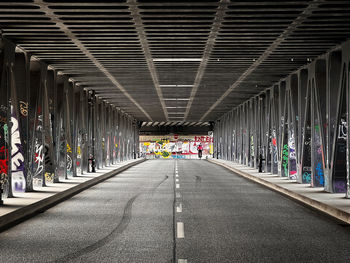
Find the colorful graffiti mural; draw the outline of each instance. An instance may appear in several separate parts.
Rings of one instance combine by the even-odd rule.
[[[177,138],[176,140],[173,136],[169,136],[165,138],[159,138],[152,136],[140,136],[140,151],[141,155],[145,155],[149,158],[163,159],[167,159],[171,158],[176,159],[183,159],[196,158],[198,154],[197,146],[202,143],[203,149],[203,156],[207,156],[213,153],[213,138],[209,136],[176,136]]]

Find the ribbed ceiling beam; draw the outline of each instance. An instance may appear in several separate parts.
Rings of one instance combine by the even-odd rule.
[[[48,4],[41,0],[34,0],[34,3],[39,6],[41,11],[45,12],[46,16],[50,18],[51,21],[55,23],[58,28],[63,32],[64,32],[67,37],[88,57],[101,72],[105,74],[108,79],[132,102],[148,119],[152,121],[151,117],[141,106],[126,90],[118,81],[95,57],[85,46],[78,38],[62,21],[49,7]]]
[[[314,0],[309,4],[297,18],[292,21],[292,22],[273,42],[264,52],[260,57],[255,60],[255,62],[250,65],[248,69],[243,72],[240,76],[223,94],[204,114],[200,119],[200,121],[203,121],[221,102],[235,89],[258,67],[279,47],[281,43],[285,41],[288,36],[295,31],[295,29],[303,23],[312,13],[312,11],[316,9],[319,5],[319,4],[325,2],[322,0]]]
[[[204,74],[210,57],[216,41],[217,36],[221,27],[222,21],[224,20],[226,11],[227,11],[227,7],[230,2],[229,0],[221,0],[213,23],[211,29],[209,36],[207,40],[205,48],[195,79],[192,90],[191,91],[189,100],[185,111],[184,120],[186,120],[190,111],[192,104],[202,80]]]
[[[165,119],[168,120],[168,114],[166,106],[163,97],[162,91],[160,87],[159,81],[155,65],[154,64],[152,56],[145,31],[144,28],[141,16],[137,5],[137,1],[135,0],[128,0],[127,3],[129,5],[129,9],[132,15],[138,35],[144,54],[145,58],[147,62],[148,68],[150,72],[160,103],[165,116]]]

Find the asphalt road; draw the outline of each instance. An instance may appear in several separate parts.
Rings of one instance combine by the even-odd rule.
[[[153,160],[139,164],[116,176],[85,191],[39,215],[24,222],[0,234],[0,262],[173,262],[346,262],[350,262],[350,227],[345,227],[274,192],[238,176],[223,168],[202,160]]]

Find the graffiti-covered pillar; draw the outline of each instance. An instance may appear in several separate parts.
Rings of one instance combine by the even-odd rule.
[[[54,130],[53,123],[53,118],[55,110],[54,95],[55,88],[56,84],[55,72],[52,70],[47,70],[42,73],[46,75],[46,79],[44,83],[43,90],[43,108],[42,112],[43,118],[43,136],[44,158],[44,172],[45,182],[53,183],[58,181],[58,178],[56,174],[56,165],[55,158],[53,130]]]
[[[80,89],[76,82],[72,82],[72,120],[73,120],[71,125],[72,127],[72,142],[73,164],[72,162],[73,170],[73,176],[78,176],[78,174],[81,174],[81,136],[80,131],[81,123],[81,119],[79,110],[80,106]]]
[[[121,137],[122,143],[122,156],[121,154],[122,161],[126,161],[127,160],[126,157],[126,140],[125,142],[126,134],[126,117],[123,113],[122,115],[121,122],[121,127],[122,133]]]
[[[49,100],[49,113],[50,117],[49,118],[51,130],[52,141],[51,155],[52,153],[52,160],[51,160],[53,167],[53,174],[54,172],[53,180],[54,184],[59,182],[58,163],[58,156],[59,152],[57,148],[59,148],[59,142],[58,138],[59,134],[58,130],[57,115],[58,117],[57,110],[58,105],[57,96],[57,73],[54,69],[49,69],[48,72],[47,81],[48,79],[47,88]]]
[[[259,145],[260,141],[259,136],[260,135],[259,132],[260,126],[259,128],[260,123],[259,108],[259,98],[258,96],[253,98],[253,114],[254,112],[253,120],[253,124],[252,131],[254,142],[254,167],[257,168],[258,168],[259,162],[258,164],[259,150],[260,150]]]
[[[101,101],[100,106],[100,116],[99,125],[100,129],[99,130],[101,147],[100,150],[100,158],[101,168],[106,166],[106,133],[105,126],[106,122],[105,121],[105,117],[106,105],[104,101]]]
[[[228,160],[233,161],[232,156],[233,158],[232,152],[233,150],[232,145],[233,145],[232,141],[233,137],[232,138],[233,125],[233,121],[232,114],[233,116],[233,111],[231,110],[228,114],[228,128],[227,132],[228,142]]]
[[[346,63],[342,63],[346,60],[346,55],[340,51],[335,51],[330,54],[328,62],[327,101],[328,108],[327,111],[328,115],[327,124],[327,134],[326,139],[328,144],[326,149],[325,174],[325,180],[330,183],[325,185],[325,190],[329,192],[343,193],[347,193],[347,173],[348,175],[347,162],[348,149],[347,144],[347,111],[347,89],[346,85],[347,81]]]
[[[139,138],[140,130],[142,123],[141,121],[137,121],[136,123],[135,132],[135,144],[136,156],[137,158],[141,157],[140,154],[140,149],[139,147],[140,143]]]
[[[288,136],[288,114],[289,98],[289,94],[287,91],[286,82],[284,81],[280,83],[280,138],[281,144],[280,149],[281,163],[280,167],[281,171],[281,176],[284,177],[289,177],[289,157]]]
[[[112,131],[113,124],[112,126],[113,118],[113,114],[112,107],[109,103],[107,109],[107,116],[106,114],[107,121],[106,119],[107,127],[106,131],[107,141],[107,147],[108,161],[108,165],[114,164],[113,163],[113,149],[112,144],[113,146],[113,129]]]
[[[266,154],[266,172],[272,173],[272,164],[273,158],[272,160],[273,155],[272,138],[272,130],[273,120],[272,103],[271,94],[272,90],[268,89],[267,91],[266,89],[266,99],[265,97],[266,103],[267,124],[266,131],[266,145],[267,149]]]
[[[218,119],[215,123],[214,127],[213,136],[213,148],[214,146],[213,153],[213,158],[217,158],[218,141]]]
[[[223,117],[223,154],[222,158],[226,160],[227,160],[227,143],[228,145],[227,136],[227,131],[228,117],[226,113]]]
[[[299,150],[297,146],[298,134],[297,130],[298,128],[298,78],[297,74],[293,74],[287,78],[287,82],[288,98],[289,102],[285,104],[288,106],[288,143],[289,153],[288,174],[289,178],[295,180],[297,179],[298,172],[297,169],[297,151]]]
[[[108,129],[109,147],[109,165],[115,164],[114,163],[114,110],[112,105],[109,105],[109,114],[107,115],[108,117]]]
[[[95,93],[94,91],[90,91],[87,95],[88,95],[88,124],[88,158],[89,162],[88,167],[88,172],[96,172],[96,151],[95,147],[96,139],[96,107],[96,98]]]
[[[346,92],[345,91],[346,97],[346,106],[347,104],[346,111],[346,123],[347,123],[346,127],[340,127],[344,129],[342,131],[346,138],[346,195],[345,197],[349,199],[350,197],[350,136],[348,132],[350,120],[350,81],[349,77],[350,78],[349,74],[345,74],[347,75],[342,77],[344,77],[343,85],[345,86]],[[345,70],[343,71],[350,73],[350,43],[347,43],[344,47],[343,58]]]
[[[271,100],[271,104],[270,102],[271,110],[271,172],[274,174],[278,174],[279,167],[278,165],[280,160],[278,147],[279,147],[278,141],[279,139],[279,109],[278,105],[279,89],[277,85],[274,85],[271,89],[271,94],[270,92]]]
[[[128,158],[129,160],[133,158],[132,155],[133,157],[132,144],[132,138],[131,140],[132,136],[131,137],[132,133],[132,120],[130,116],[128,116],[128,150],[129,148],[128,153]]]
[[[28,157],[31,156],[29,152],[28,135],[29,120],[28,117],[28,108],[29,86],[30,86],[29,77],[30,56],[23,52],[18,51],[15,55],[15,65],[14,70],[16,91],[16,95],[17,99],[14,98],[12,101],[18,101],[12,105],[16,108],[14,108],[14,118],[16,118],[15,122],[14,120],[15,125],[17,120],[18,128],[17,138],[11,138],[16,140],[21,143],[17,143],[18,152],[17,163],[17,168],[14,169],[16,175],[14,179],[15,183],[15,191],[33,191],[32,180],[28,180],[28,174],[29,166]],[[21,179],[24,178],[25,182]]]
[[[101,165],[100,161],[101,159],[100,154],[101,156],[101,150],[100,129],[100,102],[98,98],[94,96],[94,109],[93,113],[94,127],[93,126],[94,134],[94,140],[93,138],[94,144],[94,156],[96,163],[96,168],[98,169],[102,168],[99,166]],[[99,127],[98,129],[95,128],[96,126]]]
[[[243,140],[244,142],[244,137],[243,132],[244,134],[243,118],[243,107],[241,104],[239,107],[238,116],[239,134],[238,138],[238,142],[239,162],[241,164],[243,164],[244,158],[244,145]]]
[[[118,150],[119,146],[118,137],[118,109],[116,108],[113,109],[114,114],[113,121],[114,121],[113,128],[113,134],[114,138],[113,142],[114,156],[114,162],[115,164],[118,163]]]
[[[270,92],[271,91],[267,90],[262,94],[263,96],[263,106],[264,104],[263,117],[264,122],[263,131],[263,145],[264,153],[263,157],[265,161],[264,162],[264,172],[271,172],[271,158],[270,137],[270,128],[271,124],[270,99]]]
[[[123,116],[121,111],[119,109],[118,112],[118,142],[119,140],[118,149],[118,156],[119,162],[123,162],[123,135],[124,137],[123,127],[124,123],[123,122]]]
[[[249,165],[250,167],[254,167],[254,161],[255,157],[254,144],[253,122],[254,120],[253,115],[254,117],[253,105],[253,101],[251,98],[248,102],[247,107],[248,108],[247,117],[248,138],[249,142]]]
[[[83,149],[82,145],[83,137],[84,113],[81,111],[83,100],[82,92],[83,92],[82,88],[79,85],[75,84],[75,90],[74,88],[75,93],[74,98],[75,102],[74,115],[74,139],[75,145],[74,149],[76,158],[75,164],[74,162],[76,174],[77,176],[83,174]]]
[[[231,127],[229,136],[231,136],[231,159],[234,163],[236,160],[236,133],[235,116],[236,112],[234,108],[231,112],[231,116],[230,121],[231,125],[230,125]]]
[[[44,136],[43,113],[43,105],[44,86],[46,83],[46,76],[47,68],[41,63],[35,60],[31,60],[30,67],[30,89],[29,110],[29,114],[30,126],[29,133],[30,155],[31,155],[29,160],[30,164],[30,168],[29,175],[33,181],[33,186],[45,186],[44,165]]]
[[[81,121],[81,126],[80,130],[81,142],[82,162],[82,173],[83,173],[88,171],[89,159],[88,135],[88,127],[89,119],[88,121],[89,113],[89,96],[88,91],[84,90],[86,89],[81,88],[80,95],[80,101]]]
[[[66,146],[65,115],[65,95],[64,90],[65,82],[65,78],[63,75],[59,74],[56,81],[56,92],[55,96],[56,98],[56,111],[54,120],[55,120],[55,139],[56,165],[57,163],[56,172],[59,179],[66,179]]]
[[[312,176],[311,185],[314,187],[322,187],[325,185],[324,166],[324,151],[325,134],[324,130],[325,116],[326,107],[325,103],[326,99],[326,67],[325,60],[320,59],[312,63],[310,71],[309,82],[311,90],[311,150],[312,148],[311,156],[312,166],[311,178]]]
[[[298,174],[297,181],[300,183],[306,183],[306,179],[312,175],[310,175],[311,169],[310,171],[310,166],[303,165],[303,161],[304,157],[303,152],[305,147],[308,147],[308,145],[304,145],[304,138],[306,138],[305,133],[305,128],[308,126],[305,126],[306,113],[307,99],[307,93],[308,73],[308,69],[301,69],[298,74],[298,120],[298,137],[297,141],[298,147],[297,156]]]
[[[121,143],[120,138],[121,134],[120,125],[121,120],[120,111],[121,110],[117,109],[116,112],[116,144],[117,149],[116,147],[117,162],[119,163],[121,160],[120,153],[121,155]]]
[[[134,121],[132,117],[130,115],[130,131],[129,135],[130,141],[130,155],[129,153],[130,159],[133,159],[134,157],[135,152],[134,151],[133,135],[134,133]]]
[[[266,145],[267,139],[267,134],[266,130],[268,126],[267,115],[266,93],[264,92],[259,95],[258,94],[259,106],[259,142],[257,156],[258,168],[261,164],[262,172],[266,172],[267,149]]]
[[[2,197],[13,197],[13,193],[18,187],[20,191],[23,191],[25,186],[25,179],[23,171],[24,165],[24,159],[21,144],[21,139],[18,120],[19,116],[16,85],[15,80],[15,45],[5,39],[1,39],[1,51],[0,72],[1,80],[0,89],[1,93],[0,100],[0,178],[0,184],[2,193]]]
[[[253,147],[254,153],[254,168],[257,168],[258,166],[258,155],[259,157],[258,148],[258,128],[260,117],[259,119],[258,112],[258,97],[254,97],[253,100],[253,123],[252,127],[253,143],[254,149]]]
[[[1,78],[0,89],[1,94],[0,99],[0,204],[3,205],[3,197],[7,197],[5,193],[8,187],[8,145],[7,136],[8,132],[7,115],[8,104],[7,93],[7,82],[5,78],[6,74],[4,73],[6,66],[5,62],[4,49],[4,44],[2,39],[0,39],[1,43],[0,62],[0,74]]]
[[[261,100],[260,96],[258,96],[256,102],[256,106],[257,110],[256,113],[257,117],[256,128],[257,137],[256,135],[256,146],[257,152],[256,150],[257,158],[257,164],[259,167],[259,157],[261,153]]]
[[[73,169],[74,156],[73,155],[73,96],[74,92],[73,87],[73,83],[65,78],[64,85],[64,101],[65,123],[64,121],[66,135],[65,139],[66,157],[66,178],[74,176]]]
[[[104,166],[108,166],[109,164],[109,143],[108,126],[108,104],[105,102],[104,101],[103,108],[103,128],[104,146]]]

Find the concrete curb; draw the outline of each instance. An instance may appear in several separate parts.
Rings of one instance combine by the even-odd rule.
[[[127,164],[126,165],[109,172],[100,176],[87,181],[49,197],[27,206],[18,209],[5,215],[0,217],[0,231],[7,229],[37,214],[42,212],[71,197],[87,189],[120,173],[135,165],[139,164],[147,160],[146,159],[143,159]]]
[[[294,192],[285,188],[249,174],[238,169],[232,167],[220,162],[216,161],[213,159],[208,159],[209,162],[225,167],[225,168],[234,172],[241,176],[264,186],[268,188],[284,195],[307,206],[308,207],[314,209],[323,213],[335,219],[340,221],[345,224],[350,225],[350,213],[329,205]]]

